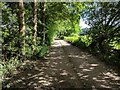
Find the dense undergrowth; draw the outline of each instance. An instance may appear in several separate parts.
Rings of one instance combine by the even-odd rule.
[[[12,75],[16,73],[16,68],[20,66],[22,62],[19,60],[17,59],[19,58],[12,58],[8,61],[2,61],[0,64],[0,78],[3,79],[6,77],[12,76]]]

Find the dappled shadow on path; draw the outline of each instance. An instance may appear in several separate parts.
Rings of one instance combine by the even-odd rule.
[[[73,64],[74,68],[74,69],[79,77],[80,80],[82,80],[82,82],[84,85],[84,87],[89,88],[94,88],[92,89],[97,88],[109,88],[113,89],[113,88],[117,89],[120,88],[120,77],[112,68],[107,66],[102,62],[92,55],[87,52],[84,51],[79,49],[78,48],[71,45],[70,46],[66,46],[66,42],[65,41],[61,41],[62,44],[63,42],[64,50],[68,56],[69,57],[69,61]]]
[[[101,62],[94,57],[90,54],[73,46],[62,40],[56,40],[54,44],[52,45],[50,49],[50,53],[42,60],[32,60],[34,61],[26,60],[23,64],[24,68],[19,70],[18,74],[10,78],[6,78],[6,82],[4,86],[2,87],[18,88],[22,88],[44,90],[48,89],[55,90],[61,88],[86,88],[91,89],[98,88],[120,88],[120,78],[112,69],[108,67],[102,62]]]
[[[40,90],[45,89],[49,89],[56,90],[56,88],[82,88],[79,86],[81,86],[78,79],[77,80],[76,75],[73,70],[71,66],[71,65],[67,59],[68,59],[65,54],[63,48],[62,48],[60,43],[59,42],[55,42],[51,47],[49,55],[46,56],[44,60],[32,60],[34,61],[26,60],[23,64],[23,70],[19,71],[19,73],[10,78],[6,78],[6,84],[2,87],[19,88],[37,89]]]

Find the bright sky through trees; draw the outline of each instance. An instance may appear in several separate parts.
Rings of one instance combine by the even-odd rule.
[[[86,28],[90,28],[90,26],[86,24],[84,20],[82,19],[80,19],[80,24],[78,25],[82,28],[80,29]]]

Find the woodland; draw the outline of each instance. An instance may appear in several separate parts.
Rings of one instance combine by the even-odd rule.
[[[19,0],[19,2],[0,2],[1,12],[0,12],[2,16],[1,25],[2,31],[1,29],[0,33],[2,33],[2,38],[0,38],[0,42],[2,43],[1,47],[2,51],[0,65],[0,78],[3,79],[12,76],[14,73],[21,65],[25,60],[37,60],[41,61],[42,60],[49,54],[51,45],[53,44],[55,39],[60,39],[64,40],[77,47],[78,47],[83,50],[87,51],[103,61],[104,62],[109,65],[111,65],[119,68],[120,66],[120,2],[37,2],[37,0],[34,0],[34,2],[24,2],[23,0]],[[91,28],[89,28],[83,30],[79,25],[81,17],[90,27]]]

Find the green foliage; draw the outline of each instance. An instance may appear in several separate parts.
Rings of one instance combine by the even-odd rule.
[[[65,40],[69,42],[74,43],[76,41],[78,41],[79,37],[77,36],[78,37],[74,36],[70,36],[72,37],[65,37]]]
[[[48,30],[48,34],[50,38],[51,36],[51,41],[50,39],[51,42],[53,38],[52,37],[57,36],[55,37],[62,38],[63,40],[64,36],[68,36],[72,34],[73,33],[77,33],[79,30],[79,18],[81,10],[84,8],[82,3],[78,2],[80,3],[69,3],[63,2],[65,3],[60,2],[62,3],[46,3],[46,12],[49,18],[48,18],[46,22],[47,22]]]
[[[95,3],[90,3],[86,4],[86,8],[83,12],[83,17],[85,17],[85,18],[90,26],[91,26],[90,30],[88,35],[92,38],[92,41],[91,46],[93,46],[97,48],[97,44],[98,45],[98,49],[102,49],[101,50],[105,48],[101,46],[105,46],[107,45],[109,49],[109,45],[106,44],[109,44],[114,41],[114,42],[118,42],[120,40],[118,39],[115,40],[116,36],[117,37],[119,38],[119,34],[120,24],[119,26],[120,15],[119,17],[120,9],[119,11],[120,2],[111,2],[113,3],[105,2],[98,3],[93,2]]]
[[[92,40],[92,38],[87,35],[83,35],[85,36],[80,36],[81,40],[81,41],[85,43],[87,47],[91,44]]]
[[[119,41],[120,41],[119,37],[115,37],[114,40],[113,38],[109,44],[109,46],[113,48],[114,49],[120,50],[120,45]]]
[[[18,43],[19,42],[18,37],[19,39],[18,27],[17,16],[14,9],[12,11],[12,6],[10,9],[9,5],[10,7],[10,3],[5,3],[3,4],[2,13],[2,48],[3,58],[6,60],[8,60],[12,57],[20,56],[19,53],[20,55],[18,47],[19,46]]]
[[[48,40],[46,40],[49,46],[50,45],[53,43],[57,29],[56,25],[57,26],[56,24],[51,24],[53,25],[48,25],[49,30],[47,32],[47,38],[46,39]]]
[[[73,36],[74,37],[65,37],[65,40],[76,46],[80,47],[81,48],[86,48],[86,47],[85,43],[81,41],[81,38]]]
[[[33,51],[32,47],[26,47],[25,49],[26,53],[26,57],[29,58],[38,58],[36,59],[46,56],[47,52],[48,54],[49,49],[47,45],[43,45],[45,46],[35,46],[36,48],[34,52]]]
[[[83,19],[85,19],[90,27],[90,29],[88,33],[86,35],[91,38],[91,44],[90,42],[89,47],[91,51],[91,52],[98,56],[99,56],[103,59],[108,63],[112,63],[116,65],[120,65],[120,59],[119,61],[120,53],[120,47],[119,49],[120,43],[120,37],[119,33],[120,29],[120,14],[119,16],[120,11],[119,6],[120,8],[120,2],[93,2],[91,3],[86,3],[84,4],[86,7],[83,11],[82,15],[81,15]]]
[[[76,36],[66,37],[65,36],[65,40],[71,43],[76,46],[80,47],[81,48],[86,48],[90,45],[91,41],[90,37],[89,40],[87,35],[83,36],[74,35]]]
[[[28,46],[26,46],[25,51],[26,57],[28,58],[32,57],[33,53],[33,51],[32,47]]]
[[[46,55],[48,52],[48,46],[44,45],[45,46],[36,46],[36,49],[33,55],[33,57],[38,58],[46,56]]]
[[[14,58],[12,58],[8,61],[1,61],[0,64],[0,78],[2,78],[2,79],[8,75],[10,76],[14,74],[15,74],[16,70],[16,66],[17,67],[21,65],[21,61],[18,60],[18,57]]]
[[[43,46],[40,51],[40,55],[39,53],[40,57],[44,57],[48,52],[48,46]]]

